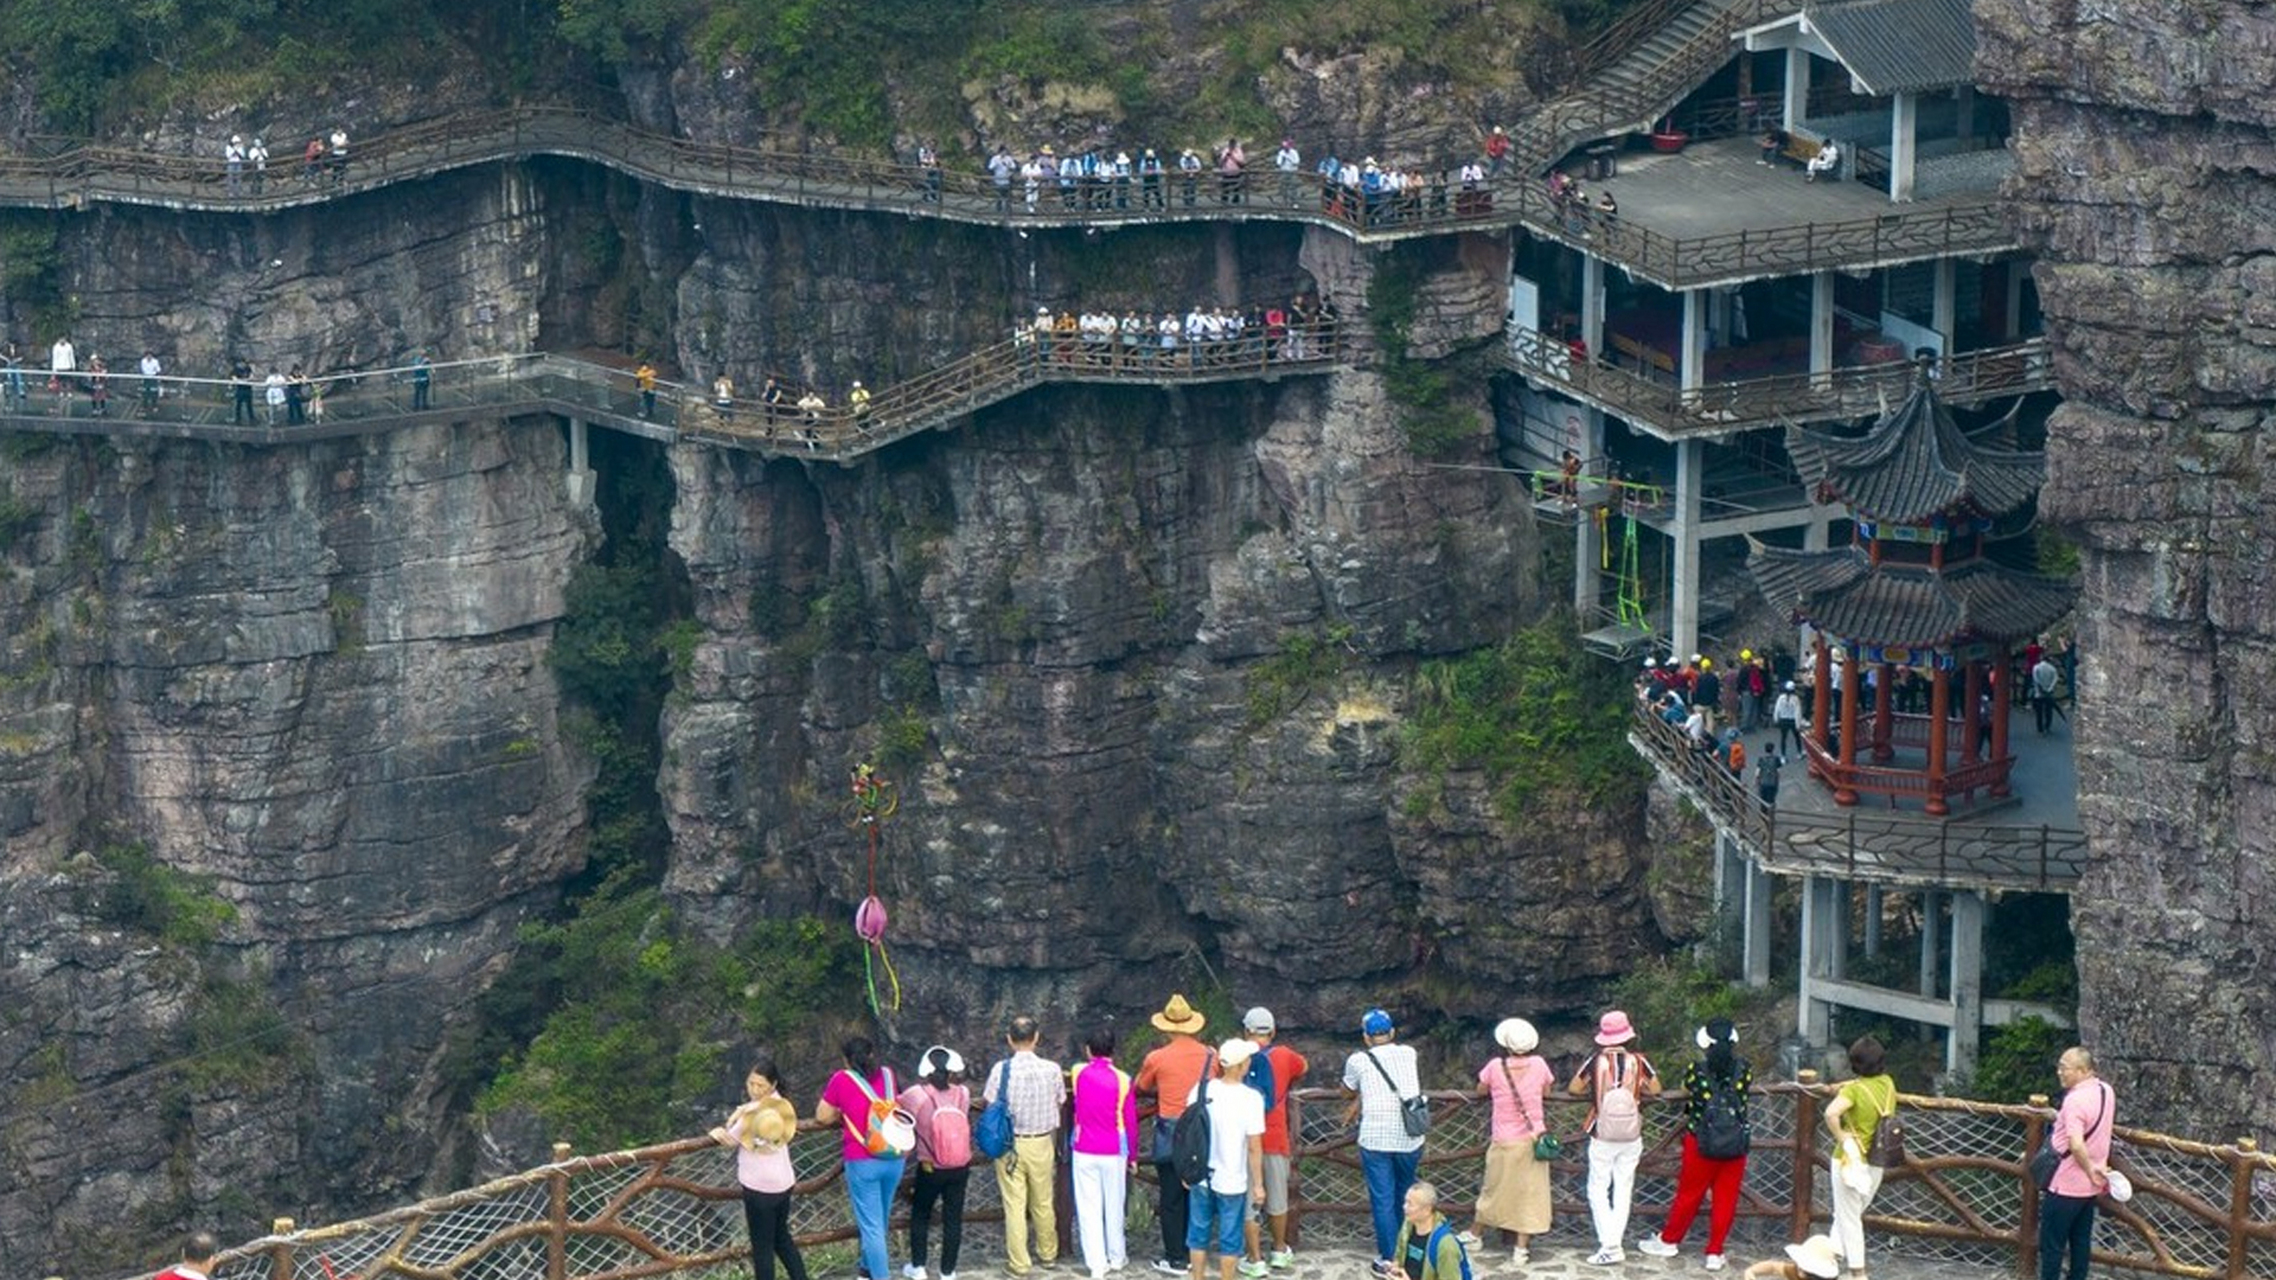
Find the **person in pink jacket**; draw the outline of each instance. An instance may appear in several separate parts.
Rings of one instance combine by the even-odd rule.
[[[1111,1028],[1094,1031],[1085,1042],[1089,1061],[1070,1073],[1072,1105],[1071,1176],[1081,1252],[1091,1279],[1097,1280],[1127,1264],[1125,1222],[1127,1183],[1137,1161],[1137,1106],[1131,1077],[1112,1062],[1117,1040]]]

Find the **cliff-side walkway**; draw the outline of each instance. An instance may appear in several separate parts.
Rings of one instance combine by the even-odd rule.
[[[0,428],[52,433],[276,444],[368,434],[425,424],[545,412],[663,441],[687,440],[726,448],[846,464],[902,439],[947,425],[980,409],[1046,383],[1119,384],[1162,388],[1325,374],[1345,365],[1348,355],[1331,325],[1302,329],[1295,344],[1255,338],[1164,348],[1155,345],[1013,340],[986,347],[894,386],[877,390],[864,412],[842,402],[800,411],[794,390],[772,411],[743,388],[723,406],[695,387],[660,381],[652,408],[647,408],[631,372],[563,355],[536,353],[319,377],[323,411],[291,424],[287,407],[269,405],[261,383],[167,376],[151,380],[114,371],[105,375],[106,410],[96,414],[85,369],[56,382],[44,370],[23,370],[20,396],[0,374]],[[155,382],[159,395],[144,399],[145,382]]]

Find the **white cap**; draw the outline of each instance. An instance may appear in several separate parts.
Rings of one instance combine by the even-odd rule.
[[[1218,1057],[1222,1066],[1239,1066],[1255,1054],[1257,1047],[1253,1042],[1244,1038],[1237,1038],[1224,1041],[1219,1047]]]

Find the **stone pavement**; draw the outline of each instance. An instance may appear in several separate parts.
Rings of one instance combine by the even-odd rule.
[[[1694,1228],[1694,1238],[1683,1255],[1669,1260],[1640,1255],[1630,1244],[1624,1264],[1611,1267],[1592,1266],[1585,1262],[1593,1248],[1577,1243],[1554,1242],[1533,1247],[1531,1261],[1524,1269],[1512,1266],[1509,1249],[1488,1244],[1472,1251],[1472,1271],[1478,1276],[1515,1280],[1516,1276],[1552,1280],[1618,1280],[1623,1277],[1705,1277],[1697,1245],[1705,1224]],[[1872,1280],[1980,1280],[2012,1274],[2012,1268],[1986,1264],[1931,1261],[1878,1252],[1869,1259]],[[1343,1248],[1306,1250],[1299,1247],[1295,1268],[1271,1273],[1275,1280],[1366,1280],[1370,1259],[1367,1251]],[[1720,1275],[1735,1280],[1750,1263],[1782,1254],[1780,1245],[1766,1237],[1750,1236],[1747,1244],[1734,1232],[1726,1269]],[[1036,1267],[1028,1274],[1036,1280],[1061,1280],[1085,1275],[1078,1259],[1063,1255],[1052,1267]],[[997,1266],[974,1265],[978,1260],[968,1253],[959,1280],[999,1280],[1007,1274]],[[1163,1280],[1144,1263],[1135,1259],[1116,1280]],[[1204,1280],[1216,1280],[1214,1268]],[[967,1236],[967,1247],[977,1243]]]

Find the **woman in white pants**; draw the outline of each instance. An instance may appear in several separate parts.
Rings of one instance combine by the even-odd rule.
[[[1848,1059],[1854,1078],[1844,1084],[1823,1113],[1823,1125],[1834,1141],[1830,1178],[1833,1207],[1834,1236],[1851,1280],[1861,1280],[1866,1275],[1863,1218],[1879,1189],[1884,1171],[1868,1161],[1881,1120],[1894,1110],[1896,1086],[1885,1070],[1885,1049],[1877,1039],[1868,1035],[1848,1046]]]
[[[1643,1151],[1640,1100],[1658,1094],[1662,1089],[1650,1061],[1628,1048],[1637,1035],[1623,1010],[1603,1013],[1595,1042],[1600,1048],[1583,1063],[1568,1087],[1569,1094],[1591,1096],[1592,1104],[1588,1120],[1588,1190],[1591,1213],[1599,1248],[1587,1261],[1596,1266],[1618,1266],[1625,1261],[1623,1246],[1631,1208],[1634,1176]]]
[[[1096,1280],[1125,1265],[1127,1258],[1125,1231],[1127,1186],[1136,1158],[1137,1110],[1130,1077],[1112,1062],[1117,1038],[1111,1029],[1099,1029],[1085,1041],[1089,1062],[1071,1072],[1072,1126],[1071,1138],[1071,1178],[1081,1252],[1089,1275]]]

